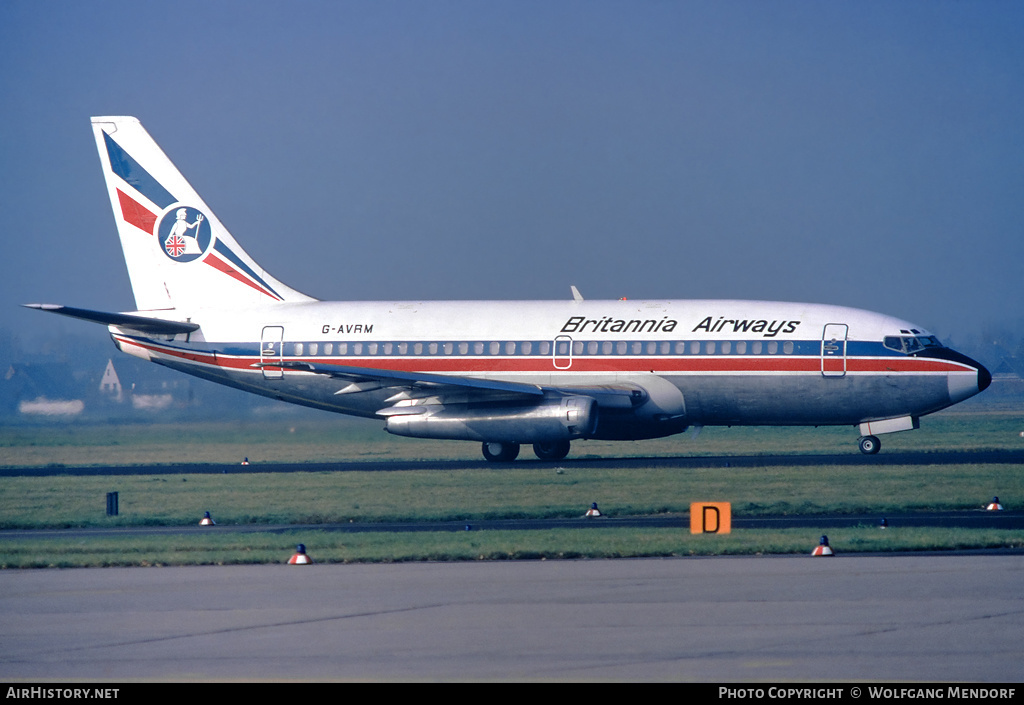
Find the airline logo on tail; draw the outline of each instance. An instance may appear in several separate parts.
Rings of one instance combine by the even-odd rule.
[[[173,207],[160,218],[156,233],[166,255],[176,262],[189,262],[199,258],[207,252],[213,240],[210,225],[205,215],[196,208],[188,207]]]
[[[103,137],[112,172],[123,182],[124,186],[118,185],[116,191],[123,220],[143,232],[156,238],[160,249],[169,259],[177,263],[202,262],[278,302],[284,299],[269,284],[214,234],[209,216],[198,208],[181,202],[171,193],[105,131]]]

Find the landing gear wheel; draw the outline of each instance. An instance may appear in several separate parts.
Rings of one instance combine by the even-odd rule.
[[[491,462],[510,462],[516,459],[520,451],[520,444],[513,443],[486,442],[482,444],[482,451],[485,459]]]
[[[542,460],[549,460],[553,461],[565,458],[569,452],[571,444],[569,440],[542,442],[533,444],[533,450],[537,457]]]
[[[881,448],[881,444],[878,438],[874,436],[865,436],[860,438],[858,442],[860,450],[863,453],[869,455],[877,454]]]

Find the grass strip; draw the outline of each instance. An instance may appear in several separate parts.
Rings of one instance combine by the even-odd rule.
[[[286,563],[298,543],[303,543],[316,563],[384,563],[418,561],[530,560],[781,554],[811,554],[823,530],[812,528],[773,530],[735,530],[729,535],[692,535],[686,530],[667,528],[645,529],[618,528],[609,530],[567,529],[520,531],[419,532],[411,533],[369,532],[353,534],[317,531],[285,533],[207,534],[188,536],[139,536],[80,538],[29,538],[0,542],[0,567],[7,569],[133,566],[172,566]],[[880,529],[876,526],[830,528],[827,533],[835,553],[882,552],[996,548],[1024,548],[1024,531],[920,527]]]
[[[445,469],[385,472],[326,472],[269,474],[0,477],[0,528],[50,528],[196,524],[207,510],[219,524],[298,524],[401,521],[453,521],[514,518],[557,518],[582,516],[593,501],[609,516],[686,513],[693,501],[730,501],[735,516],[874,513],[880,515],[911,511],[979,509],[996,494],[1006,507],[1024,506],[1024,473],[1012,465],[967,464],[926,466],[807,467],[803,466],[680,469],[668,468],[535,468],[526,465],[449,470]],[[119,493],[119,516],[106,517],[106,492]]]

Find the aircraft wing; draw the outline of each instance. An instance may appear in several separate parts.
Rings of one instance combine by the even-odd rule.
[[[648,394],[640,385],[627,384],[588,386],[543,386],[525,383],[469,377],[433,374],[300,361],[259,362],[254,366],[281,368],[331,376],[349,382],[337,394],[352,393],[390,387],[408,389],[411,393],[398,397],[396,401],[427,395],[441,397],[453,394],[475,392],[478,399],[515,396],[541,398],[548,394],[559,396],[580,395],[593,397],[602,408],[631,408],[646,402]],[[381,410],[381,415],[387,415],[388,410]]]
[[[276,361],[255,364],[254,366],[290,369],[326,375],[349,381],[349,386],[341,389],[338,393],[365,391],[372,388],[394,387],[412,387],[425,389],[436,393],[444,388],[459,388],[464,391],[472,389],[496,392],[519,394],[535,397],[541,397],[545,394],[541,387],[530,384],[417,372],[407,372],[394,370],[298,361]],[[374,383],[371,388],[367,383]]]
[[[114,325],[128,328],[149,334],[168,335],[185,334],[190,333],[201,328],[197,323],[173,321],[130,314],[106,312],[75,308],[56,304],[37,304],[24,304],[25,307],[45,311],[105,325]]]

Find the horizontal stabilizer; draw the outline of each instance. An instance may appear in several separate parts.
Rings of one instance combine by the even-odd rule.
[[[173,321],[122,313],[103,312],[76,308],[54,304],[24,304],[25,307],[46,311],[105,325],[112,325],[128,328],[150,334],[164,334],[168,335],[185,334],[198,330],[200,326],[194,323]]]

